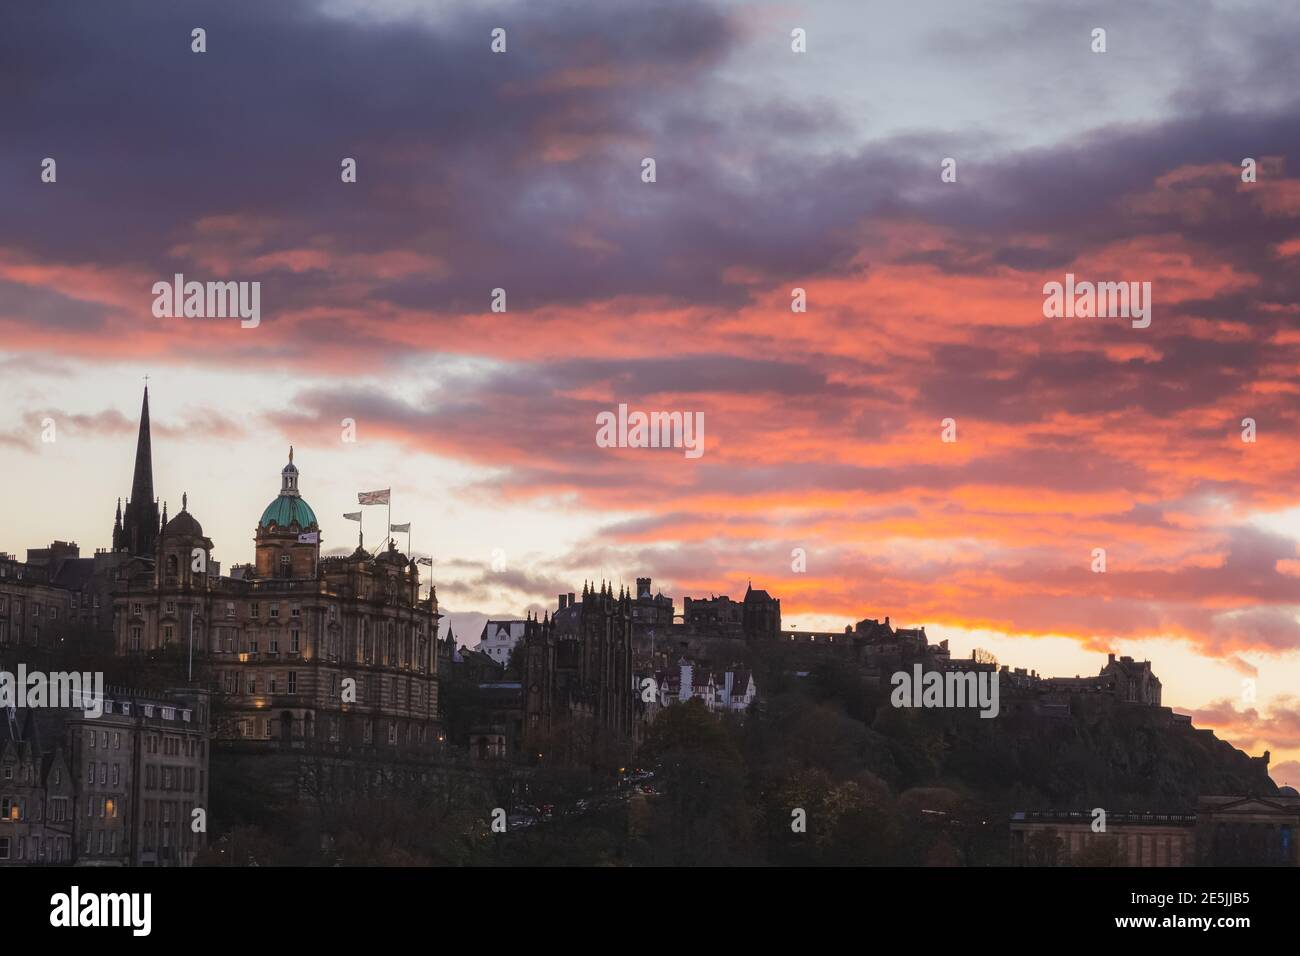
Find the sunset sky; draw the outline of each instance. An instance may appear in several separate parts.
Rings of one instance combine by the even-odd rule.
[[[1297,5],[1233,0],[1126,2],[505,3],[396,0],[148,3],[118,1],[7,6],[0,35],[0,467],[7,506],[0,550],[18,553],[60,539],[107,548],[117,497],[128,495],[143,376],[150,384],[156,490],[175,515],[184,491],[223,565],[250,560],[256,519],[276,493],[290,443],[329,551],[356,547],[356,492],[392,486],[394,522],[413,522],[413,551],[433,555],[438,597],[464,642],[473,643],[484,615],[518,617],[600,577],[628,585],[647,574],[670,596],[742,595],[749,579],[781,598],[785,627],[835,629],[876,616],[1050,675],[1095,674],[1110,651],[1152,660],[1168,703],[1254,755],[1271,749],[1274,780],[1300,786],[1300,23]],[[705,453],[597,447],[596,415],[618,407],[705,413]],[[1152,283],[1151,327],[1111,318],[1044,319],[1042,286],[1065,277]],[[153,317],[151,287],[173,277],[261,282],[261,321]],[[367,508],[367,546],[382,535],[383,508]],[[943,158],[957,159],[957,183],[939,181]],[[507,30],[507,53],[489,50],[492,28]],[[192,28],[207,30],[207,53],[191,53]],[[793,288],[807,290],[807,313],[790,312]],[[358,182],[341,182],[343,158],[357,159]],[[791,52],[792,29],[807,30],[807,53]],[[491,312],[492,289],[506,289],[508,312]],[[1107,53],[1091,52],[1094,27],[1107,30]],[[41,182],[43,158],[57,160],[57,182]],[[1245,157],[1257,160],[1258,182],[1241,182]],[[641,181],[643,158],[656,159],[657,182]],[[1107,572],[1091,571],[1093,548],[1106,549]],[[956,420],[957,442],[940,441],[944,418]],[[807,572],[792,571],[792,549],[807,552]],[[1257,442],[1241,441],[1245,417],[1257,422]]]

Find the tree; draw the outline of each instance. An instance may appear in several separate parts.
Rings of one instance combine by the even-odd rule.
[[[718,865],[745,862],[750,858],[752,817],[745,795],[745,771],[738,749],[724,725],[708,712],[702,701],[694,699],[663,710],[649,730],[644,751],[646,762],[655,767],[657,796],[652,797],[653,815],[650,832],[652,862],[674,865]]]

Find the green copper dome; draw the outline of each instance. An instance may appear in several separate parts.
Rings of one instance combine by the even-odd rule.
[[[293,463],[293,451],[292,446],[289,451],[289,463],[282,471],[282,486],[280,495],[265,509],[259,523],[260,527],[267,528],[273,526],[286,530],[295,524],[302,530],[314,529],[318,528],[316,516],[310,507],[300,496],[298,485],[299,471]]]
[[[259,523],[262,528],[274,525],[280,528],[287,528],[296,523],[301,529],[306,530],[317,526],[317,519],[312,509],[300,496],[280,495],[264,510]]]

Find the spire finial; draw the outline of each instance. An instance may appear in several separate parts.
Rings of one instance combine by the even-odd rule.
[[[187,493],[183,491],[182,500],[182,512],[187,512]]]
[[[292,444],[289,449],[289,463],[292,464],[294,455],[293,450]]]

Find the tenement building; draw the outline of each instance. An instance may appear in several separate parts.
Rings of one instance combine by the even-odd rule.
[[[0,865],[39,864],[189,866],[205,844],[209,778],[209,706],[206,692],[189,689],[147,694],[113,688],[104,696],[102,713],[94,717],[79,709],[11,710],[0,718]]]

